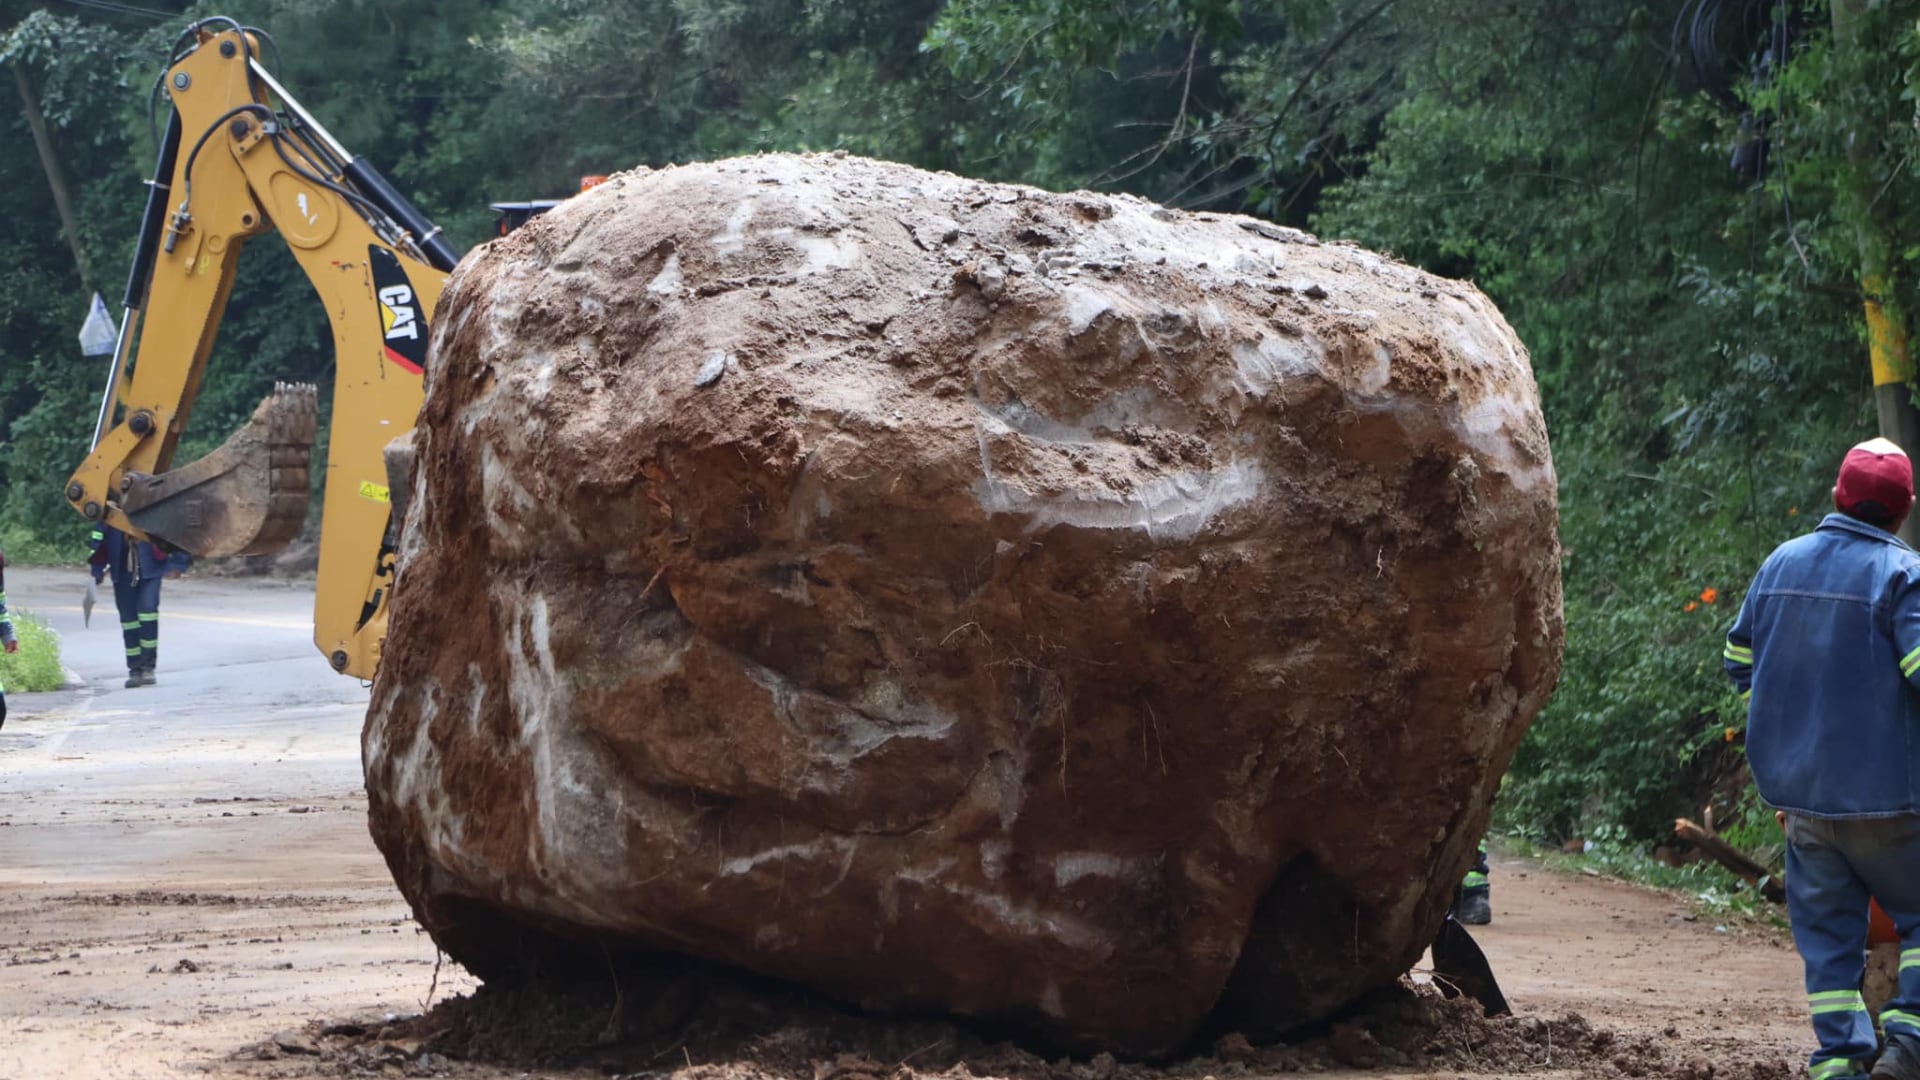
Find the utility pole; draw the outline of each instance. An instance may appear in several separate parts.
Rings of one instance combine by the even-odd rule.
[[[22,110],[32,134],[44,172],[48,180],[64,234],[71,249],[77,270],[84,286],[90,284],[90,275],[82,246],[68,185],[56,154],[34,91],[23,66],[16,60],[10,64],[22,103]]]
[[[1855,115],[1845,136],[1849,166],[1839,194],[1855,222],[1860,262],[1858,279],[1864,296],[1865,315],[1880,434],[1914,456],[1920,456],[1920,413],[1913,404],[1915,373],[1907,315],[1894,301],[1893,241],[1878,202],[1870,168],[1875,156],[1872,125],[1868,118]],[[1831,23],[1836,56],[1842,60],[1869,61],[1872,47],[1865,40],[1871,0],[1831,0]],[[1901,537],[1911,543],[1915,540],[1912,522],[1902,526]]]

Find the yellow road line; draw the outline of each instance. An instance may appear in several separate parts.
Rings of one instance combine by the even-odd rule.
[[[162,620],[182,620],[289,630],[311,630],[311,622],[290,622],[241,617],[204,615],[163,611]],[[27,612],[42,611],[56,611],[71,614],[83,614],[79,606],[65,606],[52,608],[36,607],[30,608],[25,605],[18,605],[19,609]],[[103,604],[95,611],[104,611],[108,617],[115,617],[111,605]]]

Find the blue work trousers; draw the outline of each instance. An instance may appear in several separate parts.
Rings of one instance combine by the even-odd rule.
[[[1805,983],[1819,1047],[1809,1063],[1810,1080],[1836,1080],[1865,1074],[1879,1047],[1874,1025],[1860,994],[1864,973],[1870,899],[1876,899],[1895,924],[1902,946],[1898,993],[1881,1012],[1881,1027],[1888,1033],[1920,1034],[1920,816],[1867,819],[1818,819],[1795,815],[1787,821],[1786,893],[1793,938],[1805,965]]]
[[[162,578],[156,576],[135,581],[123,582],[115,577],[113,589],[122,629],[128,671],[155,670],[157,661],[158,609]]]

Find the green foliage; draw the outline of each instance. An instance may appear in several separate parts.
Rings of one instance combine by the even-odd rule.
[[[64,674],[59,658],[59,636],[30,613],[16,610],[10,614],[19,642],[19,651],[13,654],[0,653],[0,684],[9,693],[41,692],[59,689],[64,683]]]
[[[63,529],[45,535],[14,526],[0,527],[0,553],[4,553],[6,563],[13,565],[70,565],[84,561],[89,553],[85,534]]]
[[[138,208],[128,209],[106,194],[115,190],[137,191],[139,165],[129,156],[126,137],[145,87],[126,78],[130,56],[141,50],[135,34],[8,0],[0,0],[0,62],[20,73],[34,91],[66,175],[75,187],[80,237],[90,265],[78,267],[62,235],[49,187],[20,108],[0,109],[0,253],[0,381],[0,531],[19,539],[24,533],[58,545],[67,531],[85,533],[60,494],[66,476],[85,454],[102,367],[80,357],[76,339],[92,288],[113,295],[108,285],[130,248]],[[13,97],[11,73],[0,85]]]
[[[1719,673],[1718,649],[1751,574],[1770,547],[1816,522],[1840,450],[1872,429],[1847,297],[1786,259],[1777,204],[1744,190],[1718,154],[1723,122],[1695,99],[1660,92],[1667,31],[1636,4],[1613,4],[1605,17],[1504,50],[1500,25],[1468,23],[1432,46],[1431,66],[1409,72],[1366,173],[1331,190],[1318,224],[1451,273],[1471,274],[1498,300],[1531,349],[1552,433],[1561,487],[1568,644],[1561,686],[1515,760],[1505,814],[1549,836],[1612,824],[1653,837],[1702,790],[1701,754],[1740,714]]]
[[[1660,91],[1666,30],[1632,4],[1611,4],[1621,21],[1534,40],[1517,53],[1463,31],[1435,48],[1439,67],[1413,74],[1366,174],[1335,189],[1321,223],[1429,264],[1472,273],[1500,303],[1533,351],[1561,480],[1568,647],[1561,686],[1515,760],[1506,814],[1549,836],[1615,823],[1636,836],[1654,836],[1709,785],[1702,757],[1721,733],[1744,725],[1719,673],[1718,649],[1752,572],[1772,546],[1817,522],[1841,450],[1873,430],[1846,260],[1802,262],[1776,199],[1744,190],[1722,161],[1726,124],[1698,100]],[[1801,196],[1802,214],[1815,221],[1836,199],[1832,183]],[[1434,177],[1450,178],[1436,199]]]

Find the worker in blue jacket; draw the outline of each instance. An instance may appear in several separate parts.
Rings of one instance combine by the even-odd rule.
[[[124,686],[129,688],[156,684],[156,677],[160,588],[163,578],[182,576],[192,561],[185,552],[166,553],[149,541],[136,541],[112,526],[97,527],[90,537],[92,575],[96,583],[111,574],[114,596],[120,617],[129,674]]]
[[[1877,439],[1856,446],[1845,456],[1833,494],[1835,509],[1811,534],[1789,541],[1768,556],[1752,584],[1724,647],[1725,668],[1749,706],[1746,751],[1760,797],[1787,816],[1786,894],[1793,936],[1804,963],[1810,1011],[1819,1046],[1810,1061],[1810,1080],[1838,1080],[1870,1074],[1873,1080],[1920,1080],[1920,555],[1894,535],[1914,504],[1912,467],[1907,455],[1889,440]],[[1894,922],[1903,947],[1898,990],[1880,1015],[1884,1049],[1861,995],[1871,899],[1876,899]]]

